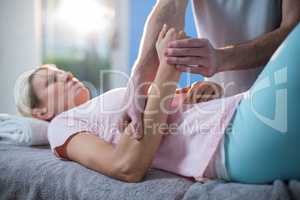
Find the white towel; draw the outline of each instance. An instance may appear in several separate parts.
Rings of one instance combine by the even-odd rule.
[[[4,114],[0,114],[0,143],[10,144],[14,144],[27,146],[36,145],[45,145],[49,144],[47,136],[47,131],[49,122],[44,121],[32,118],[24,117],[13,115]]]

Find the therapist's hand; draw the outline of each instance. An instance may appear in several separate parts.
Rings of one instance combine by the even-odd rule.
[[[186,39],[178,40],[170,42],[167,49],[165,51],[166,60],[168,64],[176,64],[178,69],[183,72],[188,72],[193,73],[200,74],[206,77],[210,77],[217,73],[220,63],[220,54],[217,49],[215,49],[207,39],[202,39],[188,38]]]
[[[184,88],[180,89],[177,90],[176,93],[177,94],[185,93],[185,97],[183,103],[184,104],[193,104],[203,102],[205,102],[216,99],[221,98],[223,95],[224,94],[223,89],[219,84],[213,82],[207,81],[200,81],[193,84],[189,87]]]
[[[216,99],[221,98],[223,95],[224,94],[223,89],[219,84],[213,82],[207,81],[199,81],[201,82],[197,82],[192,85],[191,88],[187,94],[187,95],[183,103],[190,104],[205,102]]]
[[[144,135],[143,132],[143,112],[146,104],[147,96],[142,94],[143,93],[139,93],[137,89],[138,87],[131,84],[131,85],[127,87],[127,90],[123,99],[123,103],[126,107],[126,109],[123,113],[119,121],[118,127],[120,132],[123,133],[126,128],[130,123],[133,129],[132,134],[133,135],[129,135],[133,138],[131,139],[135,139],[139,140],[142,139]]]

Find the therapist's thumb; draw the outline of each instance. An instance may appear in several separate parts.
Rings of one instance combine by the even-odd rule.
[[[139,113],[135,113],[135,114],[132,118],[132,124],[134,129],[133,130],[133,136],[132,134],[133,139],[137,139],[138,140],[142,139],[144,135],[143,130],[143,117],[141,112],[137,112]]]
[[[130,117],[127,112],[124,112],[120,119],[119,118],[118,125],[118,129],[121,133],[124,132],[124,131],[131,121]]]

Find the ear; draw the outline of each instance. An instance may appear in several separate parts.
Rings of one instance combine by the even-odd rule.
[[[53,113],[49,113],[46,108],[35,108],[33,109],[32,110],[32,116],[35,118],[42,119],[40,120],[50,121],[53,117]]]

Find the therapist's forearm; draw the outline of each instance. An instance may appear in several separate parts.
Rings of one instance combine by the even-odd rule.
[[[291,30],[291,27],[282,27],[277,29],[254,40],[247,43],[225,47],[217,50],[220,56],[220,65],[218,71],[238,70],[245,69],[255,68],[266,64],[270,58],[274,53],[279,46],[283,41]]]
[[[221,56],[220,57],[221,61],[220,62],[221,64],[218,70],[219,71],[237,70],[248,69],[259,67],[265,65],[276,50],[283,41],[290,31],[290,29],[284,28],[279,28],[274,31],[267,34],[247,43],[225,47],[217,50]]]
[[[173,27],[179,30],[184,29],[184,22],[186,9],[188,1],[186,0],[158,0],[155,5],[153,9],[149,15],[146,22],[141,42],[140,44],[139,53],[135,63],[134,64],[131,75],[131,79],[136,87],[140,85],[140,84],[153,81],[155,77],[159,63],[157,54],[155,49],[155,45],[157,38],[158,34],[162,28],[163,24],[167,24],[169,27]],[[141,88],[145,94],[147,90],[149,85]]]

